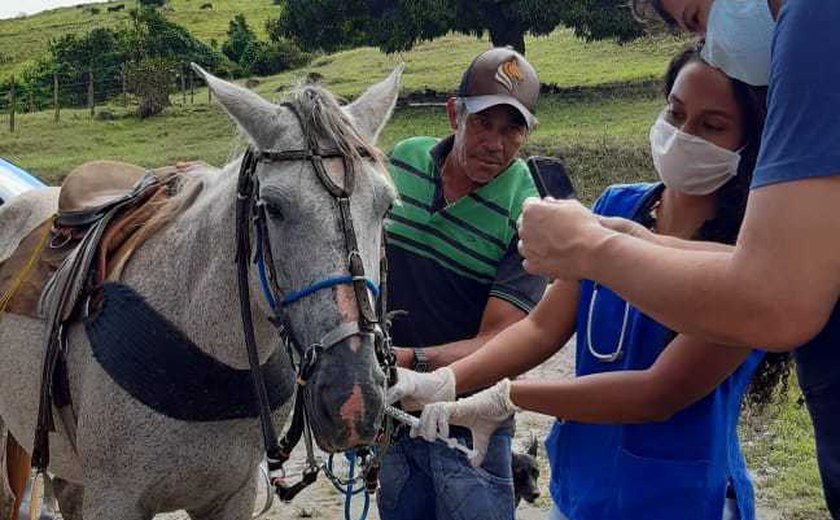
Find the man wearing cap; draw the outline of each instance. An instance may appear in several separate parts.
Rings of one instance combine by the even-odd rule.
[[[389,308],[408,312],[394,321],[391,331],[399,366],[429,372],[470,354],[503,329],[526,316],[543,295],[547,280],[524,272],[517,249],[516,223],[524,199],[538,194],[526,164],[516,156],[536,122],[533,114],[539,91],[537,73],[521,54],[506,48],[494,48],[476,57],[464,74],[456,96],[448,99],[446,109],[453,134],[443,139],[412,137],[396,145],[390,155],[390,170],[402,203],[393,209],[386,222],[389,271]],[[398,430],[382,465],[378,500],[382,520],[433,519],[513,519],[514,509],[510,451],[512,422],[493,432],[483,466],[474,469],[464,455],[443,445],[410,438],[406,429]],[[418,389],[417,395],[454,399],[454,382],[444,377],[431,388]],[[471,447],[470,431],[453,427],[450,436]],[[407,411],[419,411],[417,404],[406,398],[400,403]]]

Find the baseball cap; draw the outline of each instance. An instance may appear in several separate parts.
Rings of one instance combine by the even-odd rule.
[[[540,88],[540,84],[535,69],[521,54],[512,49],[500,47],[491,49],[481,54],[474,59],[462,77],[457,94],[464,102],[468,113],[476,113],[496,105],[505,104],[512,106],[521,113],[529,129],[533,128],[537,122],[534,112]]]

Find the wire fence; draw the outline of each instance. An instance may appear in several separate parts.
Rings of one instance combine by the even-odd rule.
[[[13,76],[0,79],[0,131],[13,132],[26,122],[22,115],[48,111],[52,111],[54,121],[61,121],[62,109],[87,109],[91,118],[96,117],[98,109],[106,107],[120,107],[128,111],[138,106],[139,97],[131,92],[126,65],[120,65],[100,68],[72,74],[54,74],[51,88],[43,84],[35,86]],[[206,86],[203,79],[192,71],[188,65],[164,71],[166,91],[171,105],[181,106],[212,101],[209,88],[204,96],[197,95],[196,90]]]

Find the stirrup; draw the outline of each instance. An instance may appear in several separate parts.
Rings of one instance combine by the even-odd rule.
[[[58,507],[51,478],[45,473],[37,471],[31,475],[23,492],[20,508],[16,513],[16,520],[55,520]]]

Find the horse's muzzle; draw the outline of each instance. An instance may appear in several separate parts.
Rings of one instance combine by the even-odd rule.
[[[385,377],[375,358],[372,341],[369,336],[355,336],[333,347],[319,359],[318,365],[304,391],[310,423],[316,440],[321,449],[331,453],[348,450],[372,444],[375,440],[384,414],[384,389]]]

